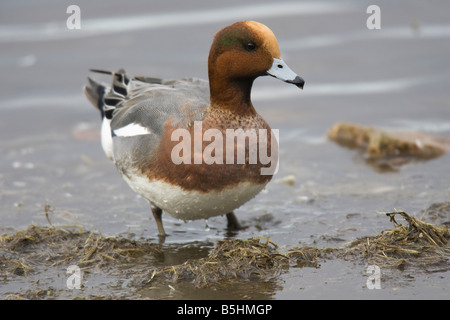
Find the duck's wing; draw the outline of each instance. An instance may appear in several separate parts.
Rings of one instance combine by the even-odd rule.
[[[164,127],[169,120],[172,125],[185,129],[195,121],[203,120],[209,104],[209,87],[207,81],[194,78],[189,78],[177,80],[163,80],[158,78],[140,77],[130,77],[122,70],[115,72],[93,70],[93,71],[112,75],[113,79],[111,87],[89,78],[89,84],[83,89],[89,101],[100,110],[104,122],[102,132],[102,143],[110,138],[114,141],[119,138],[136,138],[127,140],[127,152],[136,147],[133,143],[145,144],[148,153],[157,148],[164,134]],[[104,150],[108,155],[112,150]],[[105,137],[109,130],[110,137]],[[125,141],[117,142],[121,144]]]

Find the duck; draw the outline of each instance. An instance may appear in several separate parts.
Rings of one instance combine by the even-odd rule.
[[[272,178],[278,159],[278,144],[274,131],[256,110],[251,100],[251,90],[255,79],[262,76],[270,76],[303,89],[305,81],[289,68],[281,56],[279,45],[275,35],[266,25],[255,21],[239,21],[223,28],[214,35],[208,58],[208,81],[196,78],[182,78],[174,80],[141,76],[129,76],[122,68],[115,72],[96,69],[90,69],[95,73],[102,73],[111,76],[112,82],[108,85],[88,77],[88,83],[84,88],[85,97],[101,112],[101,145],[106,156],[112,161],[129,187],[148,201],[160,236],[167,236],[162,219],[162,212],[183,221],[211,218],[215,216],[226,216],[228,229],[242,228],[234,211],[253,198],[262,191]]]

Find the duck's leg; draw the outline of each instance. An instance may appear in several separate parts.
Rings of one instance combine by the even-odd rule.
[[[227,226],[229,229],[233,229],[236,230],[241,229],[241,226],[237,218],[233,212],[226,213],[227,223],[228,221]]]
[[[158,207],[157,207],[152,204],[150,204],[153,215],[159,232],[159,236],[164,237],[168,235],[165,232],[162,221],[162,210]]]

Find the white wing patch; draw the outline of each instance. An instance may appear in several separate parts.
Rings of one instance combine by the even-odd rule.
[[[144,127],[139,124],[135,123],[131,123],[121,128],[114,130],[114,134],[117,136],[122,137],[131,137],[135,136],[151,134],[151,132],[148,128]]]

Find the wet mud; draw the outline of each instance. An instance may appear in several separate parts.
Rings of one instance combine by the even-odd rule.
[[[230,297],[242,299],[271,299],[280,284],[280,277],[293,268],[320,268],[321,264],[331,259],[341,259],[356,265],[374,265],[385,270],[394,269],[416,273],[449,271],[450,248],[448,244],[449,232],[447,225],[436,226],[422,221],[403,212],[393,212],[385,214],[393,224],[393,228],[384,230],[377,235],[360,238],[338,247],[319,248],[310,246],[281,248],[267,237],[257,237],[246,239],[231,239],[217,241],[214,246],[196,243],[181,247],[171,247],[142,240],[132,240],[121,237],[104,237],[100,233],[76,228],[46,227],[34,226],[14,233],[4,234],[0,238],[1,285],[12,288],[4,293],[3,299],[182,299],[214,297],[211,293],[215,291],[217,298]],[[425,211],[441,214],[450,214],[450,203],[431,206]],[[35,282],[29,289],[17,289],[23,281]],[[400,216],[403,223],[398,222]]]

